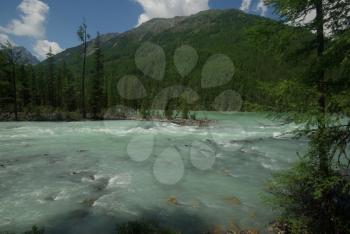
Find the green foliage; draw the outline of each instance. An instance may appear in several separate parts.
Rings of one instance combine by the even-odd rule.
[[[2,57],[3,61],[1,65],[0,69],[3,73],[3,77],[7,78],[9,86],[11,87],[8,92],[3,93],[7,96],[2,96],[0,97],[2,100],[5,99],[5,109],[11,108],[12,109],[13,107],[13,112],[15,116],[15,120],[18,120],[18,95],[17,93],[18,89],[16,73],[16,67],[18,66],[20,59],[20,53],[12,46],[10,42],[8,42],[4,44],[0,44]],[[7,85],[5,81],[5,83],[5,88]]]
[[[60,107],[65,110],[69,112],[71,112],[77,110],[77,97],[76,88],[74,84],[75,81],[73,76],[71,72],[68,70],[65,62],[63,62],[60,69],[59,79],[61,80],[62,86],[61,92],[62,94],[61,99],[62,101]]]
[[[86,107],[85,103],[86,99],[85,93],[86,71],[86,67],[87,47],[87,42],[89,38],[90,40],[90,36],[87,32],[87,26],[84,19],[84,21],[79,27],[77,31],[77,34],[80,40],[83,44],[83,64],[82,69],[81,84],[81,88],[80,92],[81,96],[81,106],[82,116],[85,120],[86,116]]]
[[[159,227],[156,223],[152,222],[148,222],[144,221],[140,222],[134,221],[136,222],[128,222],[117,226],[117,234],[176,234],[176,232],[169,230],[164,229]]]
[[[19,78],[20,86],[19,91],[20,89],[20,94],[19,96],[21,100],[23,107],[27,107],[29,104],[31,100],[30,84],[29,83],[30,80],[27,78],[29,78],[28,74],[24,65],[21,65],[19,71]]]
[[[348,58],[350,53],[349,40],[349,25],[346,23],[349,17],[350,4],[344,6],[341,1],[267,0],[285,20],[295,24],[312,11],[317,12],[314,20],[302,26],[316,31],[313,40],[306,44],[310,62],[306,67],[306,72],[290,80],[280,82],[276,85],[262,85],[263,89],[276,103],[272,109],[278,112],[277,117],[282,117],[289,121],[295,121],[302,124],[303,128],[297,132],[299,136],[307,137],[310,141],[309,153],[292,169],[275,176],[269,187],[272,197],[272,204],[282,209],[282,221],[288,224],[291,233],[350,233],[350,189],[349,170],[350,160],[347,155],[348,147],[350,140],[350,123],[347,118],[349,117],[349,83],[350,73],[343,71],[348,71]],[[302,53],[296,47],[290,47],[292,58]],[[333,29],[330,38],[325,37],[324,28]],[[271,47],[270,50],[278,50],[283,43]],[[287,58],[281,57],[282,61]]]
[[[28,231],[23,234],[44,234],[45,233],[44,229],[40,229],[36,226],[33,226],[31,231]]]
[[[313,81],[317,75],[304,77],[313,69],[317,72],[318,65],[312,66],[317,60],[314,35],[305,29],[292,27],[272,20],[242,13],[236,10],[211,10],[188,17],[173,19],[154,19],[127,33],[102,35],[88,42],[87,26],[83,23],[79,28],[78,38],[83,42],[80,46],[69,49],[55,56],[49,56],[47,60],[36,66],[33,73],[30,67],[25,66],[25,71],[29,85],[31,100],[26,106],[47,106],[63,111],[89,111],[95,118],[103,109],[118,105],[125,105],[141,112],[146,118],[148,114],[146,110],[159,92],[168,86],[181,85],[191,88],[199,94],[200,99],[190,107],[179,101],[172,104],[172,109],[181,112],[187,118],[189,110],[213,110],[213,104],[216,97],[226,90],[235,90],[243,99],[243,111],[256,111],[277,110],[313,113],[317,108],[320,93]],[[326,75],[334,83],[327,99],[332,100],[332,110],[340,112],[348,108],[349,92],[335,84],[341,81],[349,87],[349,56],[339,52],[348,49],[349,33],[343,32],[343,36],[330,41],[335,49],[326,48],[324,63],[330,68]],[[167,65],[163,81],[156,81],[144,75],[137,69],[134,59],[136,51],[144,42],[153,42],[159,44],[165,51]],[[201,89],[201,79],[203,66],[212,55],[221,53],[230,57],[235,67],[235,74],[232,81],[220,87],[208,89]],[[14,74],[18,83],[14,92],[10,65],[0,66],[0,88],[1,100],[6,99],[1,108],[8,111],[14,109],[14,97],[17,93],[21,96],[28,96],[27,88],[22,90],[20,74]],[[199,59],[196,67],[183,79],[174,64],[173,56],[177,48],[185,44],[191,46],[197,51]],[[117,87],[120,80],[130,74],[136,75],[147,93],[147,97],[139,100],[126,100],[119,93]],[[126,91],[127,96],[133,95],[133,89]],[[16,73],[20,73],[20,66],[16,65]],[[84,99],[88,101],[86,105],[81,103]],[[288,94],[288,100],[282,97]],[[97,40],[100,48],[96,49]],[[86,63],[83,61],[86,54]]]
[[[30,78],[30,88],[29,92],[30,92],[31,99],[30,101],[31,105],[35,106],[39,106],[40,104],[39,88],[38,84],[38,80],[37,80],[35,72],[32,66],[30,65],[28,69],[29,74]]]
[[[182,112],[181,110],[182,119],[189,119],[190,115],[189,117],[189,110],[190,112],[189,108],[189,105],[185,102],[183,102],[182,105]]]
[[[46,80],[47,87],[48,105],[53,107],[57,107],[56,98],[55,80],[55,76],[54,71],[55,73],[55,67],[53,55],[50,47],[50,51],[47,55],[47,72],[46,70],[47,78],[47,82]]]
[[[26,76],[30,76],[29,83],[31,100],[28,106],[49,106],[64,111],[89,111],[94,118],[105,108],[109,108],[115,105],[125,105],[141,112],[146,118],[148,114],[146,110],[157,95],[165,88],[176,85],[184,85],[191,88],[199,94],[200,98],[197,102],[190,106],[178,101],[172,104],[172,109],[182,113],[182,117],[187,118],[189,110],[213,110],[213,104],[216,97],[226,90],[234,90],[243,97],[243,111],[269,110],[275,104],[272,95],[266,95],[262,86],[273,85],[285,80],[292,80],[300,74],[305,73],[310,61],[310,57],[296,55],[294,59],[286,60],[282,59],[289,57],[292,50],[286,48],[296,48],[300,50],[311,40],[312,34],[305,30],[298,30],[294,28],[268,19],[246,14],[236,10],[212,10],[188,17],[173,19],[154,19],[131,31],[123,34],[107,34],[90,41],[87,32],[87,26],[84,22],[79,28],[77,34],[82,45],[67,50],[55,56],[48,55],[48,59],[36,66],[33,74],[30,67],[25,66]],[[159,44],[165,51],[167,65],[163,81],[156,81],[144,75],[136,67],[134,57],[137,49],[145,42],[153,42]],[[220,87],[208,89],[201,89],[202,69],[208,59],[215,54],[225,54],[233,61],[235,68],[235,74],[232,81]],[[176,49],[183,45],[190,45],[197,51],[199,59],[196,67],[186,77],[182,78],[176,68],[173,57]],[[147,93],[147,97],[139,100],[126,100],[119,93],[117,87],[120,80],[127,75],[136,75]],[[1,97],[10,100],[3,104],[5,109],[13,109],[13,92],[9,92],[8,86],[13,84],[5,80],[0,83]],[[285,46],[280,50],[271,50],[272,45],[276,42]],[[18,93],[25,93],[20,83],[17,88]],[[125,91],[127,96],[133,95],[133,89]],[[9,67],[4,67],[3,72],[10,72]],[[257,36],[265,29],[265,36]],[[166,112],[169,119],[171,114],[169,108]],[[99,49],[95,49],[98,42]],[[88,101],[85,108],[85,99]]]
[[[260,83],[268,82],[272,83],[291,79],[301,73],[305,72],[305,65],[310,60],[300,57],[288,62],[281,63],[280,52],[265,49],[271,46],[271,39],[277,41],[281,34],[276,35],[276,28],[282,29],[286,34],[285,38],[288,45],[295,45],[295,47],[302,48],[306,41],[310,40],[312,34],[305,30],[298,30],[280,23],[268,19],[246,14],[236,10],[210,10],[193,16],[177,19],[154,19],[129,32],[121,34],[108,34],[100,36],[101,50],[103,56],[104,76],[106,77],[105,88],[109,107],[120,104],[139,110],[143,107],[144,99],[130,101],[123,99],[118,92],[117,87],[119,81],[127,75],[136,75],[139,79],[147,92],[147,99],[152,100],[165,88],[175,85],[184,85],[199,93],[200,99],[191,106],[191,110],[213,110],[213,103],[216,97],[228,89],[233,89],[242,96],[245,102],[260,106],[270,106],[271,102],[259,87]],[[155,81],[138,70],[135,64],[135,54],[138,48],[145,42],[152,42],[160,45],[165,51],[167,65],[163,81]],[[201,89],[201,83],[202,69],[208,59],[215,54],[225,54],[233,61],[235,68],[235,74],[232,81],[221,87],[209,89]],[[174,63],[174,54],[177,48],[183,45],[190,45],[197,51],[199,59],[196,68],[182,79]],[[55,61],[65,61],[68,67],[76,77],[80,77],[83,45],[69,49],[55,56]],[[96,53],[94,46],[96,39],[87,42],[87,56],[86,67],[88,79],[87,86],[92,87],[94,82]],[[262,27],[268,27],[272,30],[265,34],[270,39],[262,41],[248,38]],[[180,101],[173,106],[173,110],[181,111],[189,107],[184,106]],[[89,101],[93,92],[86,93]],[[76,89],[77,94],[81,88]],[[131,90],[125,93],[127,94],[133,91]]]
[[[100,35],[98,32],[95,42],[95,68],[94,73],[92,78],[92,82],[90,98],[90,106],[93,119],[99,119],[101,114],[102,107],[105,102],[105,96],[103,95],[104,79],[104,66],[102,60],[102,54],[100,46]]]
[[[350,181],[338,172],[334,172],[325,178],[319,175],[318,166],[309,161],[307,157],[289,170],[275,175],[274,179],[270,182],[268,190],[273,196],[268,200],[274,208],[282,209],[283,213],[280,220],[288,224],[291,233],[350,233]]]
[[[142,104],[140,109],[140,113],[142,118],[147,120],[151,118],[152,116],[150,105],[149,101],[146,99],[145,98]]]
[[[175,104],[174,100],[171,100],[166,104],[164,112],[164,117],[165,115],[166,119],[170,120],[173,119],[174,113],[174,102]]]
[[[22,234],[44,234],[45,232],[44,228],[41,229],[34,225],[30,231],[26,231]],[[0,232],[0,234],[14,234],[16,233],[10,232],[4,231],[6,232]]]
[[[194,114],[190,114],[190,119],[192,120],[196,120],[197,119],[196,114],[197,113],[192,113]]]

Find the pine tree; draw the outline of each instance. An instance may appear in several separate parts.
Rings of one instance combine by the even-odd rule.
[[[23,64],[20,66],[19,73],[19,80],[21,85],[19,91],[22,105],[24,106],[22,107],[28,107],[28,106],[31,102],[30,86],[28,72],[27,73],[26,68]]]
[[[54,71],[55,73],[54,60],[51,46],[47,55],[47,85],[48,101],[48,105],[52,107],[56,107],[56,97],[55,92],[56,94],[55,87],[55,78]]]
[[[8,112],[9,111],[8,108],[12,103],[11,92],[11,80],[8,78],[10,77],[9,74],[8,67],[7,65],[5,56],[3,52],[1,50],[0,52],[0,109],[5,112],[5,111]]]
[[[32,65],[29,65],[30,81],[30,86],[31,100],[31,104],[35,107],[40,105],[40,100],[38,86],[37,78],[34,70]]]
[[[169,101],[166,105],[164,111],[164,116],[167,117],[165,118],[169,120],[173,119],[174,111],[173,112],[174,106],[174,101],[173,99]]]
[[[283,105],[278,108],[279,111],[294,113],[288,117],[305,124],[306,128],[298,133],[310,139],[310,148],[308,153],[296,167],[291,170],[276,177],[269,188],[275,199],[276,204],[284,209],[284,217],[291,226],[291,233],[347,233],[350,229],[350,225],[348,221],[350,217],[349,207],[343,205],[350,202],[349,182],[343,174],[341,170],[348,170],[350,163],[346,166],[342,163],[347,160],[346,149],[350,141],[350,122],[344,126],[341,120],[347,113],[347,109],[339,105],[338,93],[349,93],[349,87],[339,73],[334,71],[349,65],[347,57],[350,50],[343,38],[349,36],[350,4],[342,0],[334,1],[314,0],[310,1],[300,0],[267,0],[266,3],[274,7],[279,15],[287,21],[300,27],[314,31],[314,38],[306,44],[303,52],[315,52],[316,56],[306,75],[300,79],[285,81],[269,92],[276,94]],[[310,17],[314,12],[317,16],[309,22],[305,22],[305,18]],[[342,102],[350,99],[342,96]],[[349,74],[345,75],[350,78]]]
[[[105,103],[104,98],[104,91],[103,93],[104,85],[104,69],[103,60],[100,41],[100,35],[98,32],[95,41],[95,46],[94,44],[95,51],[94,55],[95,59],[95,66],[94,73],[92,79],[92,87],[90,99],[90,104],[92,116],[95,120],[96,119],[100,118],[100,116],[103,104]]]
[[[38,105],[46,106],[48,105],[47,102],[48,101],[47,94],[47,80],[45,76],[44,78],[44,70],[43,66],[40,66],[36,68],[37,74],[36,72],[36,76],[38,91],[38,100],[39,104]]]
[[[182,113],[182,119],[188,119],[189,117],[189,106],[187,102],[185,101],[183,101],[181,107],[182,105],[181,115]]]
[[[63,109],[64,103],[64,97],[63,93],[65,77],[66,76],[65,71],[65,66],[63,61],[58,70],[58,73],[57,78],[55,83],[56,95],[56,103],[57,107]]]
[[[8,42],[4,44],[1,44],[2,51],[5,59],[5,63],[8,67],[7,73],[12,87],[11,90],[11,98],[13,101],[13,112],[15,116],[15,120],[18,121],[18,103],[17,92],[16,69],[17,63],[19,59],[19,54],[17,53],[16,52],[14,48],[10,42]]]
[[[81,85],[81,109],[83,118],[85,119],[86,117],[85,92],[85,82],[86,70],[86,66],[87,46],[87,40],[90,39],[90,35],[87,32],[87,26],[84,21],[79,27],[77,33],[78,36],[80,40],[83,44],[83,64],[82,68]]]
[[[61,100],[62,104],[62,108],[70,112],[75,111],[77,107],[76,102],[76,96],[74,82],[74,78],[72,74],[67,67],[66,63],[62,62],[60,70],[60,76],[62,87],[62,96]]]

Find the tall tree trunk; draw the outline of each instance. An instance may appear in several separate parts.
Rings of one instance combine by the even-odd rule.
[[[86,67],[86,61],[87,43],[87,39],[86,30],[84,33],[84,48],[83,63],[82,80],[82,95],[81,93],[82,111],[83,119],[86,119],[86,114],[85,97],[85,77],[86,71],[85,73]]]
[[[317,49],[318,55],[318,84],[320,93],[319,104],[319,108],[321,114],[318,121],[318,126],[320,133],[321,138],[318,143],[319,144],[318,148],[319,154],[319,167],[320,171],[323,176],[327,176],[329,173],[329,160],[327,147],[323,141],[326,129],[326,122],[325,124],[326,118],[326,91],[327,89],[325,81],[325,74],[324,69],[321,63],[322,61],[325,48],[324,25],[324,21],[323,0],[316,0],[316,26],[317,30],[316,34],[318,47]]]
[[[320,175],[324,178],[329,176],[330,170],[330,165],[329,150],[327,143],[326,137],[327,139],[326,111],[327,113],[326,101],[327,85],[325,79],[325,71],[323,67],[322,63],[325,47],[324,24],[325,24],[324,19],[323,0],[316,0],[316,33],[318,48],[318,79],[318,83],[320,95],[319,102],[320,116],[318,120],[318,128],[319,134],[317,138],[319,163],[319,167]],[[331,218],[332,208],[332,199],[331,195],[327,192],[322,194],[322,208],[321,215],[320,219],[323,220],[323,229],[325,234],[332,234],[337,232],[334,229],[334,225]]]
[[[17,90],[16,79],[15,64],[13,63],[10,65],[12,66],[12,70],[11,72],[13,88],[14,102],[14,108],[15,120],[18,121],[18,114],[17,97]]]

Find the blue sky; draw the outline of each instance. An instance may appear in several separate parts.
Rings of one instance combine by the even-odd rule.
[[[79,42],[75,32],[78,26],[82,21],[85,18],[90,34],[95,35],[97,31],[102,33],[115,32],[123,32],[128,30],[143,22],[155,17],[172,17],[176,15],[190,15],[202,10],[211,9],[220,9],[235,8],[244,10],[251,13],[260,15],[271,16],[271,11],[261,4],[259,5],[260,0],[0,0],[0,7],[1,11],[0,18],[0,43],[9,40],[17,45],[23,45],[42,60],[50,46],[56,53],[66,48],[78,45]]]

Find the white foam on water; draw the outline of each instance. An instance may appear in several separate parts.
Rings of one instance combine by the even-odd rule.
[[[11,135],[10,138],[26,138],[31,137],[27,134],[14,134],[16,135]]]
[[[115,175],[110,178],[108,182],[107,188],[125,187],[128,185],[130,185],[132,180],[132,176],[130,174],[124,173],[126,174],[121,174]]]
[[[55,201],[62,200],[66,200],[70,198],[70,194],[65,190],[60,191],[57,195],[56,195],[54,199]]]
[[[39,135],[44,135],[48,134],[51,135],[55,135],[55,132],[53,130],[49,129],[39,129],[41,128],[37,129],[37,133],[41,134]]]
[[[109,178],[109,176],[105,174],[95,174],[94,176],[94,180],[98,180],[106,178]]]
[[[224,154],[220,153],[218,153],[217,155],[216,153],[216,158],[220,158],[218,159],[222,158],[225,158]]]
[[[3,220],[0,220],[0,227],[3,226],[7,226],[11,224],[12,224],[13,221],[11,219],[5,218],[3,216]]]
[[[240,150],[243,146],[243,144],[228,142],[223,142],[220,144],[225,150],[232,151],[236,151]],[[218,155],[217,156],[218,158]]]
[[[271,170],[276,170],[276,169],[273,165],[265,163],[262,162],[261,165],[265,168]]]
[[[213,209],[219,209],[223,206],[218,205],[217,203],[213,203],[208,201],[205,201],[201,200],[201,203],[205,205],[207,207]]]
[[[85,183],[89,183],[94,182],[94,179],[87,177],[82,177],[81,180],[81,182]]]
[[[103,209],[104,212],[108,211],[107,212],[112,214],[118,212],[126,213],[130,215],[137,216],[139,213],[136,211],[130,209],[123,203],[118,200],[120,200],[119,195],[119,194],[115,192],[113,193],[112,193],[105,195],[102,196],[94,202],[93,207]]]
[[[77,128],[69,130],[73,133],[80,133],[89,134],[102,133],[116,135],[118,134],[118,132],[112,129],[104,128]]]

